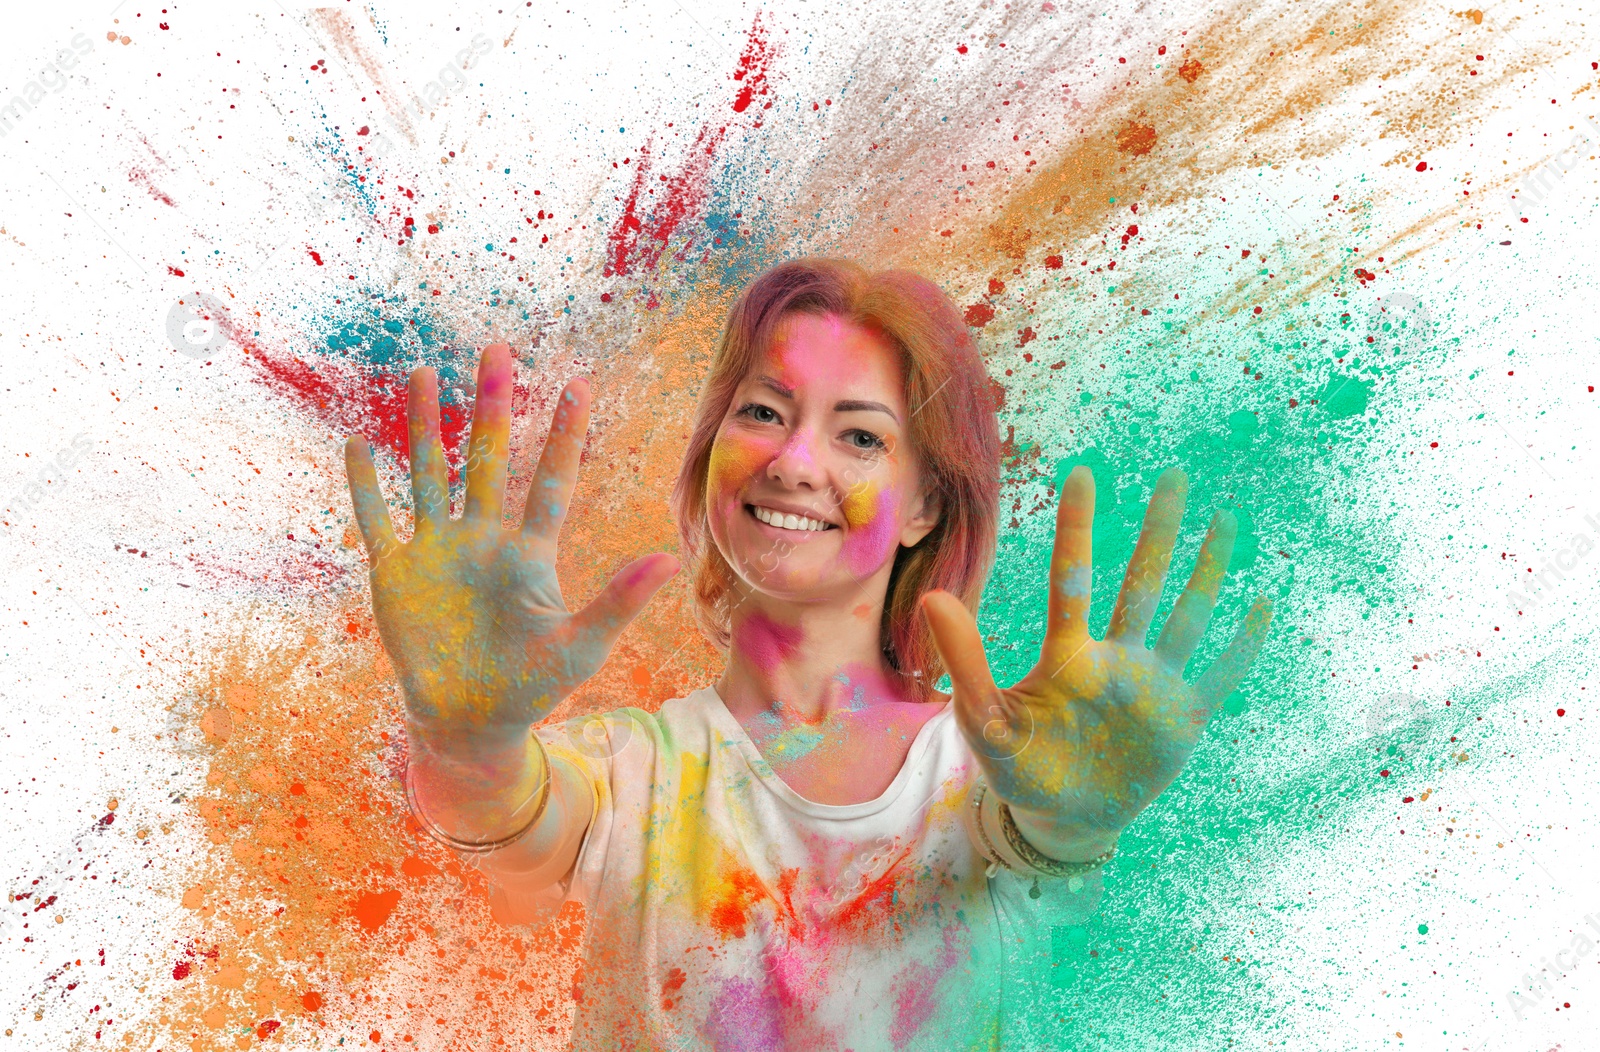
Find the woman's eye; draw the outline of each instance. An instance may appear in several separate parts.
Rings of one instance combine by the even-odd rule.
[[[756,422],[761,423],[775,423],[779,421],[779,417],[776,411],[768,406],[757,403],[752,403],[742,408],[741,412]]]
[[[848,443],[854,448],[861,450],[876,450],[885,448],[885,442],[881,437],[870,432],[859,430],[855,430],[848,433],[846,437]]]

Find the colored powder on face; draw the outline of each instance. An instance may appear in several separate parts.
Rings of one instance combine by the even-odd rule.
[[[841,510],[847,525],[847,533],[842,547],[850,573],[859,580],[877,571],[892,554],[896,540],[896,497],[893,490],[882,488],[874,481],[864,481],[847,489],[841,502]]]
[[[756,476],[768,456],[768,452],[741,436],[719,435],[712,447],[707,468],[707,499],[709,504],[731,507],[738,497]]]

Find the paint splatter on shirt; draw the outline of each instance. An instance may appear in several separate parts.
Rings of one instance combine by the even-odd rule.
[[[508,886],[502,892],[552,909],[569,898],[585,904],[590,928],[576,988],[575,1049],[856,1050],[1017,1048],[1007,1035],[1038,1037],[1047,1019],[1031,1004],[1030,991],[1049,985],[1051,931],[1084,919],[1098,901],[1099,883],[1044,881],[1039,898],[1029,897],[1031,883],[1003,870],[991,878],[960,817],[977,768],[948,706],[921,728],[895,781],[875,800],[851,805],[820,805],[798,795],[777,777],[712,688],[666,702],[655,715],[631,707],[538,730],[549,752],[587,772],[594,792],[595,814],[573,871],[564,884],[532,896]]]

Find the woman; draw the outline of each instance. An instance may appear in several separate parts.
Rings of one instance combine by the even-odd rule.
[[[579,1048],[843,1049],[1016,1047],[1040,1041],[1022,994],[1046,979],[1037,933],[1091,907],[1118,835],[1178,774],[1216,705],[1242,678],[1267,632],[1271,606],[1259,598],[1231,646],[1191,687],[1182,674],[1208,623],[1232,550],[1234,519],[1217,512],[1188,583],[1153,648],[1145,645],[1184,510],[1186,479],[1174,469],[1160,476],[1105,639],[1089,636],[1093,477],[1080,466],[1063,483],[1050,573],[1049,620],[1038,666],[1009,690],[994,685],[973,616],[995,548],[1000,444],[982,363],[955,308],[933,284],[905,272],[870,273],[850,263],[812,259],[783,264],[754,281],[733,308],[707,383],[673,500],[703,630],[728,653],[721,679],[650,714],[635,708],[529,731],[600,666],[622,630],[679,566],[664,552],[633,561],[583,610],[568,612],[555,579],[556,548],[586,431],[590,391],[581,379],[563,390],[518,529],[502,528],[513,364],[507,347],[486,348],[480,363],[462,519],[451,520],[434,374],[417,369],[408,391],[415,537],[398,544],[363,439],[346,445],[352,496],[369,552],[375,616],[408,703],[411,806],[423,827],[491,873],[498,917],[520,923],[570,897],[585,902],[590,920],[573,1042]],[[948,672],[952,697],[935,689]]]

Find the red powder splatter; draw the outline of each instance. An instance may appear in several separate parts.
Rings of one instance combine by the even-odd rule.
[[[647,143],[636,160],[632,184],[622,203],[622,212],[607,237],[609,248],[605,276],[627,275],[638,269],[651,269],[657,264],[674,234],[701,216],[710,192],[711,169],[717,150],[728,135],[729,126],[705,124],[700,128],[679,171],[674,174],[656,172],[653,165],[654,137]],[[747,36],[746,45],[733,78],[742,84],[733,104],[734,111],[744,113],[756,95],[768,94],[767,78],[774,53],[758,14]]]
[[[156,200],[169,206],[175,207],[175,202],[171,197],[154,185],[148,172],[141,167],[133,167],[129,172],[128,178],[130,182],[142,187]]]
[[[249,332],[225,314],[217,319],[226,337],[244,348],[261,381],[331,427],[345,433],[362,433],[377,446],[403,457],[408,447],[406,416],[406,385],[404,377],[322,361],[315,367],[293,355],[263,347]],[[464,436],[470,412],[464,405],[443,405],[440,416],[441,439],[447,453],[457,450]],[[451,467],[453,479],[457,468]]]
[[[1426,171],[1428,167],[1427,162],[1423,161],[1419,161],[1415,167],[1415,171],[1420,172]]]
[[[1031,326],[1028,326],[1019,332],[1017,345],[1019,348],[1025,346],[1037,338],[1037,334]]]
[[[167,269],[170,275],[181,277],[185,277],[185,272],[181,269],[168,265]]]
[[[322,258],[318,252],[308,247],[308,249],[310,256],[318,266],[324,265]]]
[[[662,983],[662,1008],[669,1010],[674,1007],[676,1000],[675,996],[685,983],[687,978],[686,974],[680,967],[672,967]]]
[[[767,76],[775,53],[768,40],[758,12],[747,36],[745,47],[740,57],[738,66],[733,75],[733,79],[742,85],[732,105],[733,111],[740,114],[748,108],[756,95],[767,95]]]
[[[1120,151],[1138,155],[1148,154],[1154,147],[1156,140],[1156,134],[1153,126],[1140,124],[1130,120],[1125,127],[1116,137],[1117,147]]]
[[[192,964],[188,961],[179,961],[174,966],[172,970],[172,976],[175,981],[180,981],[188,977],[192,971]]]
[[[256,1035],[259,1040],[263,1040],[269,1037],[282,1026],[281,1022],[274,1019],[269,1019],[259,1022],[255,1029]]]
[[[1197,59],[1190,59],[1179,67],[1178,75],[1192,85],[1204,71],[1205,67]]]
[[[649,144],[641,151],[632,186],[623,204],[623,212],[608,239],[611,246],[610,260],[605,269],[606,276],[630,274],[635,267],[650,269],[658,262],[673,234],[688,220],[698,217],[709,194],[711,165],[716,151],[726,136],[726,127],[713,128],[706,124],[698,133],[683,168],[673,176],[655,175],[652,169]],[[647,208],[641,219],[643,198],[656,194],[655,182],[664,184],[653,208]]]
[[[377,893],[368,892],[362,894],[355,904],[352,913],[361,926],[369,932],[378,930],[387,920],[399,903],[402,892],[395,890]]]
[[[964,313],[964,319],[967,325],[980,328],[984,326],[995,317],[995,309],[988,304],[982,302],[969,306]]]
[[[910,854],[910,849],[906,848],[893,859],[882,874],[864,885],[860,893],[845,903],[833,918],[834,925],[843,928],[867,920],[873,908],[877,907],[887,912],[892,912],[900,880],[908,875],[906,868],[901,865]]]
[[[1062,255],[1049,255],[1044,259],[1044,264],[1047,269],[1061,269],[1064,265],[1064,260]]]

